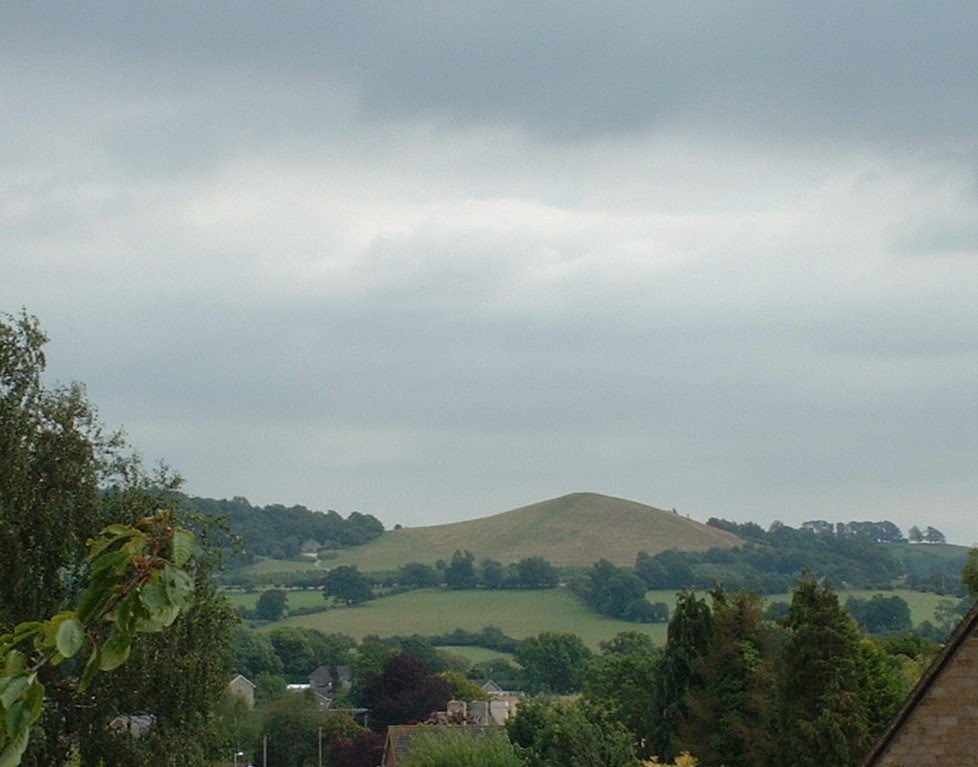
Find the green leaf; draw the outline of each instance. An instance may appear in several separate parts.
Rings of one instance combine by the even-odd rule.
[[[148,583],[140,589],[139,594],[140,600],[146,609],[151,615],[157,611],[170,607],[170,603],[167,592],[163,585],[156,583]]]
[[[90,550],[88,555],[89,561],[93,560],[109,547],[121,539],[128,537],[136,533],[135,529],[127,525],[119,524],[113,524],[103,529],[97,538],[89,542]]]
[[[163,581],[169,601],[174,605],[181,606],[185,603],[189,594],[193,588],[193,581],[188,573],[180,569],[168,565],[164,567],[163,576]]]
[[[73,657],[84,644],[85,640],[85,636],[83,628],[80,622],[74,618],[68,618],[60,623],[58,627],[55,641],[58,652],[66,658]]]
[[[93,581],[81,598],[76,615],[83,624],[95,620],[108,604],[113,595],[108,584],[97,583]]]
[[[101,648],[101,655],[98,668],[103,671],[109,671],[116,668],[126,661],[130,653],[131,637],[128,632],[122,629],[117,623]]]
[[[43,705],[45,689],[43,684],[35,679],[32,683],[25,698],[25,702],[29,710],[31,717],[30,721],[32,725],[40,716]]]
[[[83,692],[88,688],[99,670],[101,662],[101,651],[99,647],[95,646],[92,651],[84,668],[79,684],[79,690]]]
[[[0,751],[0,767],[16,767],[20,765],[21,759],[28,744],[29,736],[29,727],[25,727],[22,731],[15,733],[11,733],[11,737]]]
[[[14,703],[23,691],[29,685],[30,681],[28,677],[24,675],[18,675],[16,676],[0,678],[0,703],[4,709],[10,709]]]
[[[91,563],[93,575],[102,573],[106,571],[114,571],[121,574],[124,570],[130,559],[126,551],[113,551],[100,556]]]
[[[32,719],[32,712],[26,701],[17,701],[7,708],[5,719],[9,735],[14,739],[19,731],[29,729]]]
[[[176,528],[173,533],[172,543],[173,553],[173,562],[178,567],[183,567],[189,560],[194,553],[196,547],[195,542],[195,535],[191,532],[181,528]]]
[[[27,668],[28,657],[23,652],[16,650],[11,650],[6,653],[4,673],[11,676],[19,674]]]

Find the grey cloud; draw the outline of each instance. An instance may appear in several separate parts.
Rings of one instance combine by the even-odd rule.
[[[203,5],[150,3],[13,5],[4,10],[6,56],[49,56],[57,68],[96,67],[107,80],[128,82],[141,93],[184,91],[209,84],[217,97],[230,74],[242,83],[269,78],[301,93],[313,115],[327,111],[332,80],[357,88],[365,112],[380,118],[433,111],[463,122],[508,121],[548,137],[578,138],[608,133],[644,131],[666,120],[707,122],[713,132],[744,130],[745,134],[804,136],[812,132],[898,142],[902,136],[969,136],[978,113],[978,50],[978,11],[971,3],[784,3],[704,4],[692,9],[685,3],[494,3],[478,5],[433,2],[386,6],[333,3]],[[295,120],[271,128],[294,130]]]

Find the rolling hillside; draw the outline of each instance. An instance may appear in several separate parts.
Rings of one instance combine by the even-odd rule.
[[[433,563],[439,559],[449,560],[456,550],[469,550],[478,558],[488,557],[504,563],[515,562],[525,557],[539,555],[559,566],[589,566],[602,557],[618,565],[633,565],[638,551],[654,554],[666,549],[700,551],[715,547],[727,548],[739,545],[742,541],[734,535],[691,520],[674,512],[661,510],[632,501],[591,493],[575,493],[480,519],[442,525],[387,531],[379,538],[362,546],[341,551],[327,565],[354,564],[366,571],[389,569],[411,561]]]

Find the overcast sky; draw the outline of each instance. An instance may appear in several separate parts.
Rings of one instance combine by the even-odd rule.
[[[688,514],[756,522],[867,519],[936,526],[959,544],[978,543],[978,6],[972,2],[648,2],[554,3],[127,2],[2,3],[0,16],[0,311],[36,313],[51,337],[49,381],[83,380],[108,425],[123,426],[148,461],[164,460],[185,475],[191,494],[373,513],[387,524],[421,525],[477,517],[574,491],[600,491]]]

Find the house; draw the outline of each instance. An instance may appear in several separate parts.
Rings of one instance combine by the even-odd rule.
[[[978,767],[978,604],[976,604],[953,633],[938,656],[916,685],[906,702],[864,761],[861,767],[923,767],[930,765],[961,767]]]
[[[397,767],[398,764],[402,764],[405,757],[410,751],[414,739],[422,732],[435,734],[452,731],[462,733],[473,738],[485,738],[500,732],[500,728],[492,726],[464,725],[393,725],[389,726],[385,743],[382,767]]]
[[[249,708],[254,708],[255,684],[241,674],[237,674],[228,684],[228,690],[230,694],[240,697],[246,702]]]
[[[326,690],[331,690],[333,685],[333,676],[331,671],[327,665],[319,665],[309,676],[309,682],[312,687],[325,689]]]

